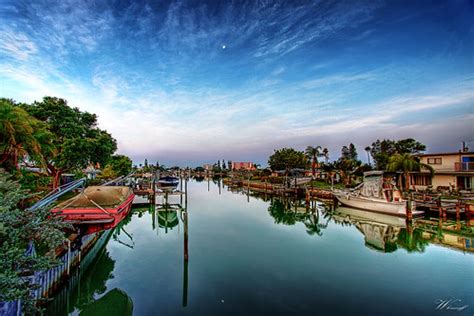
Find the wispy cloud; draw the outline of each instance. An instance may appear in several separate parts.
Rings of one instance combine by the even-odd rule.
[[[199,159],[222,154],[250,157],[255,153],[259,159],[279,146],[300,146],[333,142],[334,148],[354,138],[362,144],[367,139],[416,132],[416,117],[425,118],[441,126],[442,119],[467,125],[464,117],[472,114],[474,74],[465,65],[470,59],[464,55],[447,58],[425,54],[423,58],[413,55],[423,47],[419,40],[403,47],[403,53],[394,54],[400,47],[379,47],[381,53],[364,48],[364,42],[368,37],[388,46],[381,27],[390,23],[373,23],[391,16],[377,17],[378,9],[383,3],[320,2],[288,3],[268,1],[219,3],[213,2],[124,3],[120,6],[94,2],[63,1],[54,5],[45,0],[38,0],[33,3],[13,2],[3,7],[6,23],[0,26],[0,91],[2,95],[29,102],[50,94],[66,98],[70,104],[99,115],[99,123],[118,139],[119,150],[137,159],[147,156],[175,155],[167,159],[181,159],[177,155],[190,155]],[[464,46],[463,38],[458,47],[450,51],[460,55]],[[454,139],[464,133],[453,129],[450,133]],[[436,138],[423,131],[428,142]],[[409,33],[403,32],[403,37],[397,39],[397,46]],[[460,35],[453,31],[453,42]],[[432,51],[434,46],[425,44]]]
[[[29,39],[24,33],[17,32],[9,28],[4,24],[0,29],[0,52],[5,55],[16,59],[21,61],[25,61],[31,56],[37,53],[38,50],[36,44]]]

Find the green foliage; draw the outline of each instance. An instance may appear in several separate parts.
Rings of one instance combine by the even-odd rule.
[[[378,139],[370,146],[365,149],[369,150],[378,170],[386,170],[388,162],[391,156],[395,154],[415,154],[420,153],[426,150],[426,146],[423,144],[411,138],[403,139],[402,140],[396,141],[385,139],[381,141]]]
[[[45,124],[34,118],[23,109],[11,100],[5,99],[0,99],[0,163],[5,169],[10,171],[19,168],[18,163],[27,159],[36,159],[42,165],[43,160],[39,156],[42,146],[46,146],[50,143],[51,135],[46,128]]]
[[[318,163],[318,157],[322,156],[323,155],[321,151],[322,150],[321,146],[317,146],[315,147],[311,146],[307,146],[305,153],[307,156],[310,161],[311,159],[311,163],[312,173],[314,177],[315,173],[316,166]]]
[[[53,186],[56,187],[59,183],[60,175],[65,171],[85,168],[89,163],[105,165],[117,147],[115,139],[105,131],[101,130],[97,127],[97,115],[86,112],[82,112],[77,108],[72,108],[68,105],[66,100],[53,97],[45,97],[42,102],[36,102],[31,105],[23,105],[24,109],[38,120],[46,123],[49,131],[55,137],[52,137],[52,143],[45,146],[41,146],[41,155],[45,160],[48,174],[53,176]]]
[[[108,166],[110,166],[112,170],[115,174],[117,176],[124,176],[129,174],[132,170],[132,160],[128,157],[124,155],[113,155],[110,159]]]
[[[405,183],[405,188],[408,192],[409,188],[409,172],[419,171],[424,168],[430,171],[432,176],[435,170],[430,166],[426,164],[420,162],[418,158],[413,156],[412,154],[406,153],[401,154],[397,153],[390,157],[387,166],[387,170],[393,172],[399,172],[397,171],[403,172]]]
[[[348,146],[343,146],[341,152],[341,156],[334,164],[334,168],[337,169],[344,182],[345,185],[351,185],[353,175],[355,175],[358,171],[358,170],[362,163],[358,158],[356,147],[352,143]]]
[[[305,169],[308,165],[308,161],[307,157],[304,152],[298,151],[292,148],[281,148],[283,149],[275,150],[274,152],[269,158],[268,163],[270,167],[273,171],[278,170],[284,170],[289,171],[290,169],[299,168]]]
[[[59,220],[50,216],[49,210],[41,209],[33,211],[19,209],[18,204],[28,196],[27,192],[21,189],[19,183],[12,181],[8,174],[1,170],[0,175],[0,251],[2,255],[0,259],[0,301],[10,301],[18,299],[22,299],[27,314],[32,314],[35,310],[35,302],[29,293],[35,287],[23,277],[29,273],[50,268],[55,264],[54,251],[49,251],[61,245],[65,240],[63,229],[69,226]],[[24,255],[30,241],[36,245],[37,255],[33,257]]]

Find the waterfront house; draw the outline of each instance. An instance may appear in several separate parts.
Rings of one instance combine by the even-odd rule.
[[[420,172],[412,172],[410,179],[410,183],[413,188],[418,190],[422,190],[430,187],[434,189],[445,189],[468,190],[473,190],[474,186],[474,152],[470,151],[461,151],[457,152],[428,154],[422,154],[418,156],[421,162],[430,165],[435,171],[434,176],[431,178],[429,171],[423,170]]]
[[[234,170],[243,170],[252,171],[256,169],[255,165],[251,162],[234,162],[234,160],[231,164],[231,169]]]

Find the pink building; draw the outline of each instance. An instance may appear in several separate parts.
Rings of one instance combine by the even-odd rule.
[[[232,162],[231,170],[254,170],[256,169],[254,164],[251,162]]]

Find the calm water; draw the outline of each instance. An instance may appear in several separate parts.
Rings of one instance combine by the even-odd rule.
[[[472,230],[463,224],[458,233],[436,229],[437,225],[416,226],[407,230],[404,220],[343,208],[330,212],[321,205],[312,205],[312,211],[306,212],[304,205],[276,199],[265,201],[265,197],[249,197],[241,193],[233,193],[210,182],[189,182],[187,203],[189,260],[187,264],[184,259],[184,224],[177,213],[139,209],[112,234],[104,235],[104,246],[97,249],[93,259],[84,260],[82,268],[48,307],[48,315],[80,314],[85,315],[340,315],[474,315],[474,254],[463,249],[472,246]],[[436,308],[440,299],[457,299],[448,306],[455,307],[469,306],[461,311]],[[170,197],[169,203],[179,203],[179,197]]]

